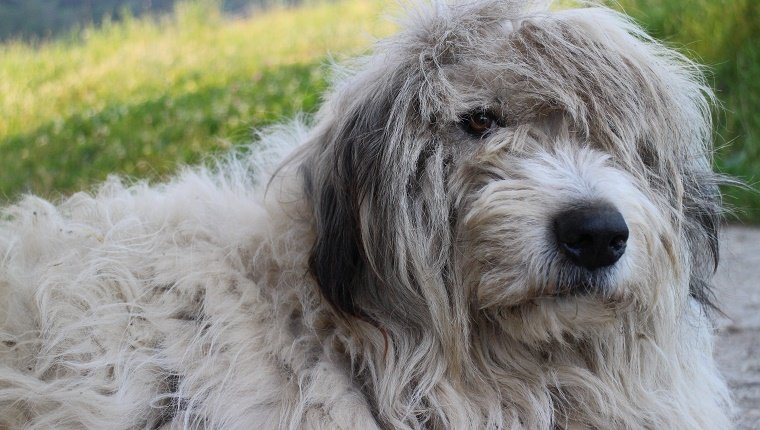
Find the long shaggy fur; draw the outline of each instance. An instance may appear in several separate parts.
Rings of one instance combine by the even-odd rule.
[[[711,356],[710,279],[718,257],[719,179],[711,170],[710,94],[696,65],[653,40],[627,18],[599,6],[553,12],[511,1],[476,0],[410,7],[400,33],[378,43],[374,53],[341,69],[315,119],[289,124],[264,136],[251,154],[230,156],[213,169],[189,169],[164,186],[126,185],[113,178],[92,195],[79,193],[56,205],[31,196],[4,210],[0,227],[0,428],[59,429],[195,428],[600,429],[728,429],[730,400]],[[567,262],[552,235],[552,219],[565,208],[601,203],[617,208],[631,229],[626,252],[615,265],[589,273]],[[475,137],[461,124],[470,112],[486,112],[499,119],[497,128]],[[577,283],[591,288],[569,293]]]

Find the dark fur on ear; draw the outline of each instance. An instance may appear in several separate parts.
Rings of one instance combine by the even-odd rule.
[[[360,246],[357,215],[352,203],[348,197],[350,192],[336,184],[323,187],[319,192],[319,212],[321,216],[317,217],[317,228],[318,234],[309,257],[309,270],[316,280],[323,295],[338,312],[356,316],[361,316],[354,302],[352,287],[366,268],[366,259]]]
[[[691,263],[691,276],[689,282],[689,294],[704,306],[717,310],[711,280],[719,262],[719,228],[722,221],[722,206],[718,184],[721,180],[720,176],[716,175],[711,171],[706,171],[700,174],[692,174],[692,180],[684,183],[686,189],[684,207],[686,221],[685,230],[685,237],[689,244]]]
[[[362,203],[373,188],[372,181],[379,177],[379,157],[391,106],[391,95],[377,93],[377,97],[362,102],[355,100],[344,107],[349,112],[343,112],[319,134],[316,153],[310,154],[314,163],[307,162],[301,167],[305,182],[306,194],[312,202],[316,223],[317,236],[309,257],[309,270],[316,280],[323,295],[340,314],[366,318],[365,314],[357,307],[355,289],[358,284],[366,284],[370,266],[367,253],[364,248],[359,213]],[[327,170],[315,171],[313,166],[330,166]]]
[[[431,124],[419,121],[421,117],[429,117],[420,112],[420,88],[424,85],[419,66],[401,65],[391,70],[379,67],[381,73],[355,76],[326,104],[311,151],[301,168],[305,177],[306,195],[310,199],[316,221],[317,236],[310,255],[309,268],[325,298],[341,313],[371,320],[373,314],[398,316],[400,325],[423,327],[427,317],[413,310],[445,305],[443,300],[424,292],[421,283],[438,282],[446,260],[449,233],[448,204],[439,196],[444,196],[444,149],[434,141],[429,133]],[[426,244],[427,256],[418,251],[420,244]],[[397,309],[409,306],[408,312]]]

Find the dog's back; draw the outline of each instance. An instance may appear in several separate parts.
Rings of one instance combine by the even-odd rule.
[[[286,399],[298,397],[292,370],[284,368],[315,357],[313,337],[301,332],[299,301],[290,285],[304,282],[304,271],[281,274],[294,258],[279,254],[293,251],[273,248],[266,214],[250,188],[192,173],[168,185],[154,189],[143,185],[127,188],[112,180],[94,197],[79,193],[58,206],[30,196],[5,214],[13,219],[0,225],[0,337],[0,428],[158,428],[165,424],[188,425],[212,424],[216,427],[245,428],[255,421],[270,429],[289,424],[283,417],[299,405]],[[340,390],[334,377],[329,388],[331,398]],[[190,408],[202,415],[181,415]],[[286,364],[281,357],[301,357]]]

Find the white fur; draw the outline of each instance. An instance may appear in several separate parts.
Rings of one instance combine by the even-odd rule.
[[[710,170],[710,94],[694,64],[652,40],[626,18],[600,7],[550,13],[513,2],[479,1],[412,7],[403,31],[378,45],[376,53],[343,70],[314,121],[297,121],[263,135],[248,153],[229,155],[215,167],[187,169],[170,182],[156,186],[110,179],[93,194],[79,193],[55,205],[31,195],[4,210],[0,227],[0,428],[58,429],[195,428],[277,428],[730,429],[728,392],[712,360],[709,284],[719,206],[718,179]],[[551,232],[551,220],[566,206],[602,201],[615,206],[625,218],[631,232],[625,255],[593,281],[605,287],[595,294],[565,295],[562,284],[573,270],[562,258]],[[500,116],[505,125],[480,139],[467,135],[458,124],[465,113],[486,108]]]

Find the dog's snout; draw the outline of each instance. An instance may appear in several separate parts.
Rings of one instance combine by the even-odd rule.
[[[558,214],[554,220],[554,232],[560,249],[574,264],[592,270],[611,265],[618,261],[625,251],[629,232],[626,222],[621,213],[613,207],[604,205],[596,205],[566,210]]]

